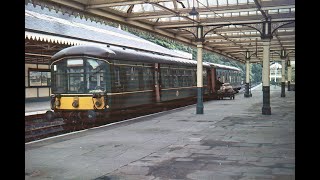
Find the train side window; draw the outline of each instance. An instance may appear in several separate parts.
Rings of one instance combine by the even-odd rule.
[[[151,68],[147,67],[143,69],[143,74],[144,88],[145,90],[149,90],[152,89],[153,79],[153,75],[151,71]]]
[[[205,68],[203,71],[203,85],[207,85],[207,72]]]
[[[182,87],[183,85],[183,70],[177,70],[176,72],[178,79],[177,78],[178,82],[178,87]]]
[[[178,70],[177,72],[177,70],[173,70],[172,72],[173,78],[173,87],[179,87]]]
[[[139,88],[138,73],[136,69],[134,68],[136,67],[126,67],[126,72],[127,86],[127,90],[131,91],[138,90]]]
[[[173,87],[174,85],[173,81],[174,83],[174,73],[172,69],[169,69],[169,74],[168,75],[169,79],[168,77],[169,81],[169,87]]]
[[[183,87],[187,87],[188,85],[188,79],[187,81],[188,77],[187,71],[188,72],[187,70],[183,70],[183,76],[182,74],[183,83]]]
[[[120,75],[120,67],[114,67],[114,78],[115,76],[114,80],[115,84],[116,87],[120,87],[121,86]]]
[[[192,70],[192,85],[195,86],[196,84],[196,71],[194,70]]]
[[[170,70],[166,68],[162,68],[161,71],[162,88],[169,88],[170,86]]]
[[[192,72],[190,70],[186,70],[186,86],[192,86]]]

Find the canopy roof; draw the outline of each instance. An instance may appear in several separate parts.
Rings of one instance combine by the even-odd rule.
[[[61,10],[62,12],[79,16],[84,16],[97,21],[110,20],[129,25],[145,30],[151,31],[160,35],[195,46],[197,43],[195,38],[197,26],[203,26],[205,36],[204,49],[221,54],[238,61],[244,62],[245,58],[245,52],[249,51],[251,55],[251,59],[262,60],[262,56],[263,52],[261,34],[264,30],[264,23],[270,22],[272,36],[270,49],[272,58],[280,58],[280,50],[284,48],[289,59],[295,59],[295,0],[31,0],[26,0],[26,3],[31,2],[38,5],[45,6],[51,9]],[[192,16],[188,13],[194,8],[200,14]]]

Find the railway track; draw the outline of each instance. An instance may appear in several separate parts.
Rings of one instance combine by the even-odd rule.
[[[32,117],[35,118],[29,117],[27,116],[25,120],[25,142],[28,142],[37,140],[53,136],[65,133],[64,129],[63,128],[63,121],[60,119],[50,122],[45,121],[42,117],[44,116],[42,115],[40,119],[38,115],[37,117],[39,118]]]

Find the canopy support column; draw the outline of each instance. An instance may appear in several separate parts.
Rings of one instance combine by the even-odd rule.
[[[285,61],[286,55],[284,54],[286,54],[284,49],[281,50],[281,56],[280,54],[282,66],[281,77],[282,75],[281,82],[281,97],[285,97]]]
[[[246,51],[246,58],[245,56],[246,60],[246,77],[245,90],[244,97],[252,97],[252,95],[249,90],[250,86],[250,64],[249,59],[250,61],[250,56],[249,51]]]
[[[291,79],[292,75],[292,68],[290,60],[288,59],[287,65],[288,77],[288,91],[291,91],[291,87],[290,86],[291,81],[292,77]]]
[[[265,115],[271,115],[270,98],[270,78],[269,80],[270,74],[270,45],[272,37],[271,28],[271,22],[272,21],[268,20],[264,22],[263,21],[263,25],[261,37],[263,45],[263,68],[262,72],[263,92],[263,101],[262,114]]]
[[[271,115],[270,98],[270,83],[269,79],[270,73],[270,58],[269,60],[270,52],[270,39],[265,39],[263,42],[263,70],[262,74],[263,86],[263,101],[262,114],[265,115]]]
[[[198,41],[197,48],[197,99],[196,114],[203,114],[203,108],[204,110],[203,101],[203,69],[202,58],[203,42],[204,38],[203,37],[203,28],[202,26],[198,26],[197,29],[197,43]]]

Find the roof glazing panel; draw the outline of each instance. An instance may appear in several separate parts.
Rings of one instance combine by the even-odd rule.
[[[201,7],[208,6],[208,0],[198,0],[198,7]]]
[[[218,5],[221,6],[227,6],[228,5],[227,0],[218,0]]]
[[[163,2],[158,4],[160,4],[166,7],[166,8],[173,9],[174,9],[174,6],[172,1],[170,2]]]
[[[205,27],[206,41],[217,40],[221,44],[226,45],[231,47],[236,46],[243,51],[251,47],[242,44],[246,37],[252,45],[261,40],[262,23],[269,14],[271,16],[272,26],[272,32],[276,32],[277,38],[272,38],[281,42],[289,39],[295,36],[294,26],[295,16],[294,17],[295,7],[295,0],[200,0],[107,0],[53,0],[55,5],[50,4],[51,1],[35,0],[26,0],[33,3],[36,2],[49,3],[51,7],[60,8],[66,4],[74,5],[75,9],[81,9],[83,6],[85,10],[76,12],[80,15],[82,13],[88,13],[92,15],[96,11],[86,12],[89,9],[96,9],[105,13],[104,18],[109,19],[118,16],[124,19],[123,23],[146,30],[153,31],[157,34],[161,34],[189,44],[196,45],[196,42],[192,33],[196,34],[196,26],[201,25]],[[198,16],[192,16],[188,14],[194,6],[199,14]],[[216,51],[211,48],[215,46],[213,42],[212,45],[204,45],[204,48],[210,51]],[[293,23],[293,24],[283,25],[283,23]],[[96,15],[101,17],[101,13]],[[115,19],[118,23],[120,19]],[[183,29],[188,29],[188,31],[183,31]],[[281,43],[276,45],[281,47]],[[242,48],[239,44],[244,45]],[[259,42],[256,44],[263,44]],[[235,26],[234,24],[240,24]],[[223,49],[222,51],[229,49]]]
[[[231,5],[237,5],[238,4],[237,0],[228,0],[228,4]]]
[[[248,0],[238,0],[238,3],[239,5],[244,4],[248,4]],[[253,3],[253,0],[252,1]]]
[[[217,7],[217,0],[208,0],[208,2],[209,6],[213,7]]]

